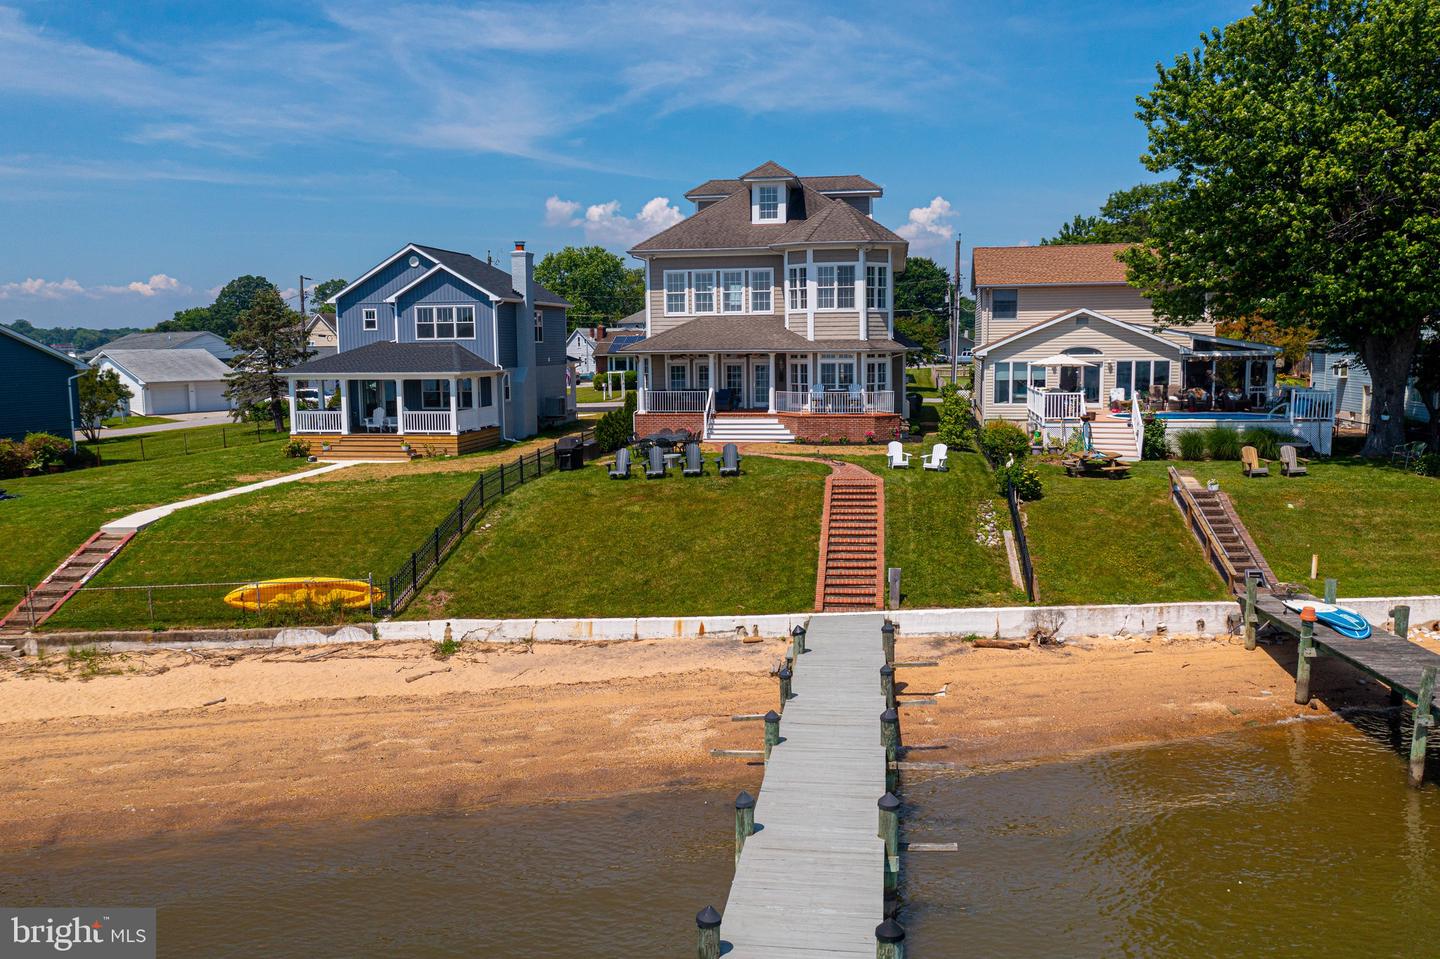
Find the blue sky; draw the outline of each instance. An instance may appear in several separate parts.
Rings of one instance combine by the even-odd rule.
[[[886,188],[876,217],[912,238],[912,252],[949,261],[956,230],[968,245],[1034,242],[1077,212],[1092,212],[1110,191],[1150,178],[1137,160],[1146,142],[1133,102],[1153,81],[1155,63],[1193,47],[1200,33],[1248,13],[1242,2],[830,3],[820,2],[538,3],[131,3],[20,3],[0,10],[0,323],[23,317],[39,325],[151,325],[180,308],[208,303],[216,287],[240,273],[261,273],[290,292],[299,277],[354,277],[409,240],[485,254],[524,238],[537,253],[576,243],[597,242],[619,251],[689,211],[683,192],[710,177],[734,176],[770,158],[801,174],[862,173]]]

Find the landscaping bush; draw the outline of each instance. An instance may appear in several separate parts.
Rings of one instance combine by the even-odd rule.
[[[8,438],[0,438],[0,479],[19,477],[28,466],[31,458],[24,444]]]
[[[1275,460],[1279,458],[1282,441],[1282,437],[1274,431],[1257,427],[1249,427],[1241,434],[1242,444],[1255,447],[1260,458]]]
[[[1233,429],[1222,426],[1213,426],[1202,431],[1205,439],[1205,449],[1211,459],[1218,460],[1236,460],[1240,459],[1241,441],[1240,433]]]
[[[634,415],[637,405],[637,396],[633,391],[628,394],[622,407],[609,411],[602,416],[595,429],[595,439],[603,452],[613,452],[628,443],[633,429]]]
[[[1013,423],[998,420],[986,423],[982,431],[980,441],[988,458],[998,467],[1004,464],[1012,457],[1018,461],[1023,460],[1030,450],[1030,439],[1023,429]]]
[[[1205,459],[1207,451],[1207,439],[1204,432],[1197,430],[1185,430],[1178,433],[1176,437],[1180,458],[1184,460],[1196,461]]]
[[[939,391],[942,399],[940,407],[937,434],[938,441],[944,444],[951,449],[959,450],[970,446],[973,438],[971,427],[971,417],[966,400],[953,385],[948,384]]]
[[[310,450],[308,443],[301,440],[290,440],[285,446],[283,450],[284,455],[288,458],[305,458],[309,456]]]
[[[73,452],[67,453],[66,462],[69,467],[73,469],[93,467],[99,464],[99,455],[91,448],[77,444]]]
[[[71,443],[57,436],[43,433],[31,433],[25,437],[25,447],[30,456],[29,469],[49,469],[55,466],[63,466],[71,453]]]
[[[1142,458],[1149,460],[1167,459],[1171,454],[1171,448],[1166,436],[1166,424],[1164,420],[1152,416],[1145,419],[1142,446]]]
[[[1026,501],[1038,500],[1044,495],[1038,472],[1018,459],[1006,466],[997,467],[995,472],[998,492],[1005,496],[1009,487],[1013,486],[1019,499]]]
[[[608,380],[612,390],[620,390],[623,382],[625,390],[634,391],[637,385],[637,371],[632,370],[597,374],[592,381],[592,386],[597,390],[602,390],[604,383]]]
[[[1429,477],[1440,477],[1440,453],[1426,453],[1417,461],[1416,472],[1421,475]]]

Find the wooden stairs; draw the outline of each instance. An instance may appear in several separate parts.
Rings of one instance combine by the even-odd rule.
[[[853,611],[883,609],[884,597],[884,487],[880,477],[852,464],[836,464],[826,480],[815,607],[817,611]]]
[[[0,620],[0,651],[31,628],[43,624],[83,585],[103,569],[134,536],[136,531],[110,532],[102,530],[91,537],[55,569],[27,598],[23,599]]]
[[[1241,594],[1245,589],[1245,576],[1248,570],[1259,570],[1267,587],[1274,587],[1277,583],[1276,577],[1236,512],[1230,500],[1223,492],[1210,490],[1189,474],[1176,471],[1172,466],[1171,473],[1175,500],[1209,559],[1234,591]]]

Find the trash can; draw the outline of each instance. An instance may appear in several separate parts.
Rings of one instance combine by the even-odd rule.
[[[567,437],[558,441],[556,453],[557,467],[563,471],[578,470],[584,466],[584,450],[579,439],[574,437]]]

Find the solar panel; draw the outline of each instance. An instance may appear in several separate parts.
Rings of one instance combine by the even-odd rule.
[[[645,335],[627,335],[625,336],[618,336],[613,339],[611,349],[613,351],[618,348],[621,348],[645,340]]]

